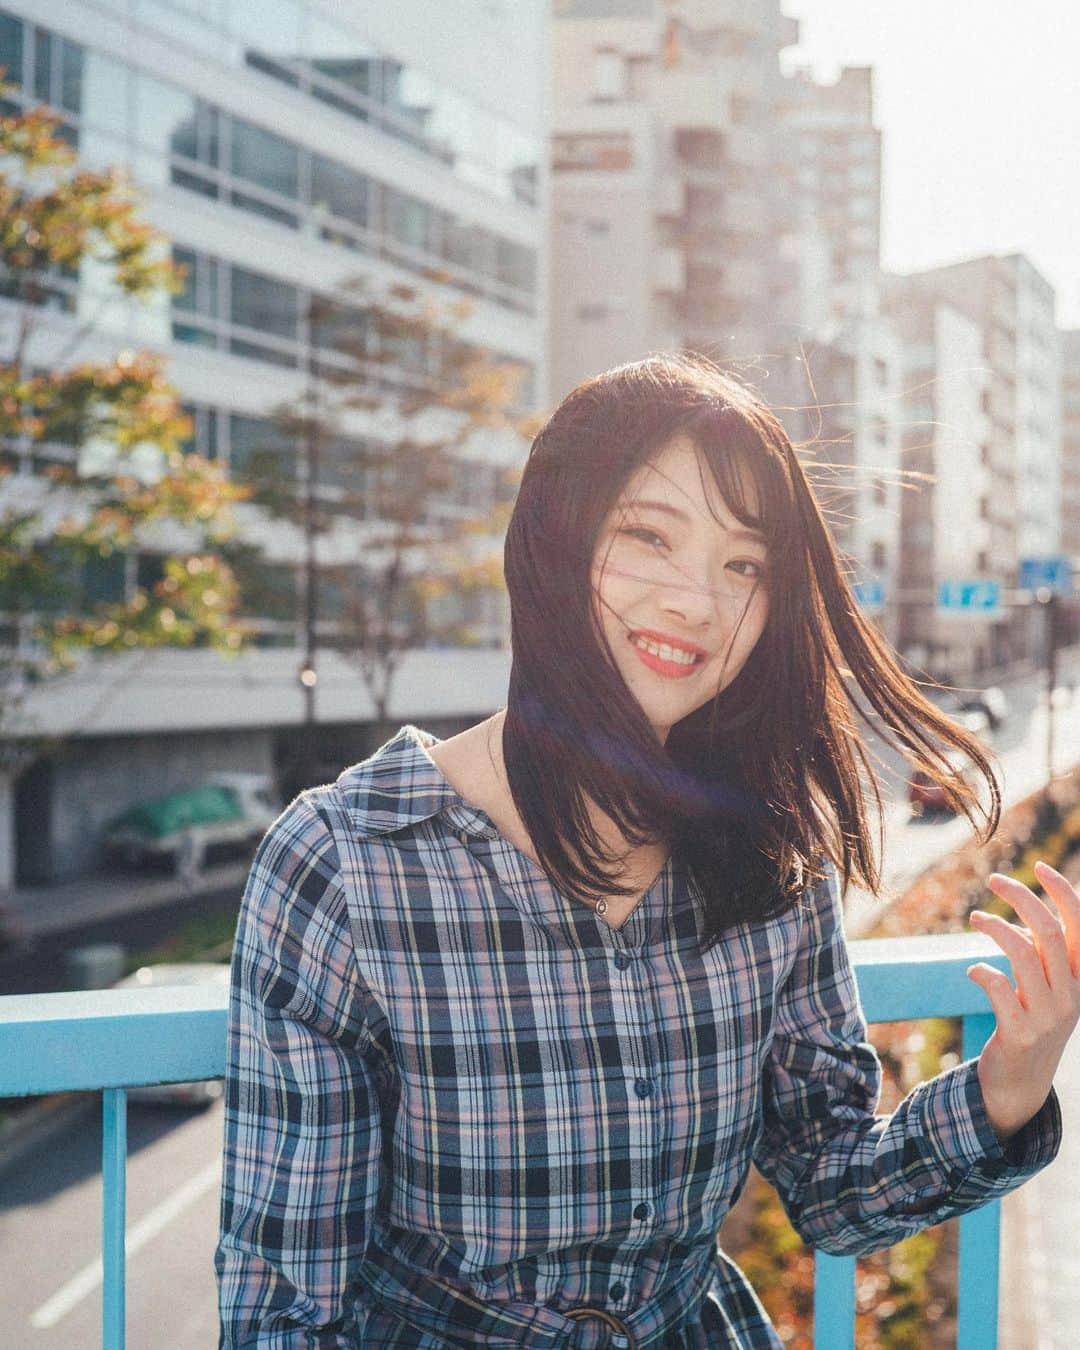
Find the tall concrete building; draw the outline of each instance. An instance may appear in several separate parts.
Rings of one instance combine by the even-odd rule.
[[[1080,328],[1061,332],[1062,404],[1062,446],[1061,513],[1062,525],[1061,550],[1073,560],[1074,575],[1080,585]]]
[[[846,69],[834,85],[818,86],[805,71],[783,77],[778,53],[798,40],[798,23],[782,14],[777,0],[660,4],[642,0],[564,0],[556,5],[553,115],[551,377],[556,397],[587,375],[656,350],[695,349],[733,367],[775,407],[793,440],[810,442],[805,459],[830,507],[833,528],[873,612],[887,618],[870,597],[894,589],[899,542],[898,439],[890,403],[898,391],[898,345],[877,311],[880,221],[880,134],[874,125],[872,72]]]
[[[895,644],[899,636],[896,599],[901,581],[902,437],[897,411],[901,397],[904,348],[891,324],[879,314],[853,312],[826,322],[803,340],[791,378],[795,399],[783,416],[795,444],[802,447],[802,460],[845,561],[846,569],[865,612],[873,618],[885,636]]]
[[[778,52],[798,39],[798,23],[782,15],[776,0],[556,0],[554,31],[551,316],[551,390],[556,399],[587,375],[656,350],[694,348],[743,368],[750,379],[765,374],[771,354],[794,346],[789,300],[795,293],[796,263],[778,250],[776,136],[783,89]]]
[[[77,354],[83,359],[134,346],[160,350],[195,422],[194,445],[243,477],[261,452],[277,455],[281,473],[295,473],[298,453],[272,422],[272,409],[299,393],[308,372],[325,356],[325,335],[310,319],[315,298],[335,298],[346,279],[362,274],[375,285],[412,284],[445,304],[468,296],[475,304],[456,337],[524,367],[523,410],[546,406],[549,11],[547,0],[459,0],[450,7],[409,0],[374,6],[354,0],[5,0],[0,12],[0,57],[20,107],[43,101],[62,114],[67,134],[86,166],[127,165],[148,195],[148,217],[167,231],[188,274],[185,292],[148,310],[107,298],[96,335]],[[258,533],[269,551],[250,594],[258,596],[259,649],[232,663],[204,651],[141,657],[137,673],[115,663],[97,664],[33,704],[38,730],[74,737],[77,752],[28,773],[17,796],[18,876],[25,881],[80,872],[93,861],[102,822],[132,798],[186,785],[214,767],[270,769],[301,729],[304,701],[297,678],[300,599],[295,550],[287,537],[263,526]],[[447,652],[404,669],[392,715],[431,722],[490,710],[502,698],[507,668],[505,608],[499,604],[462,613],[489,650]],[[358,675],[328,652],[317,690],[317,720],[334,728],[362,723],[372,710]],[[48,363],[99,299],[99,281],[86,269],[78,279],[58,279],[57,300],[33,356]],[[495,446],[464,468],[452,501],[434,508],[482,510],[498,491],[502,450]],[[393,391],[436,377],[439,350],[404,343],[371,377]],[[105,581],[116,595],[153,572],[154,558],[129,555]],[[377,435],[357,412],[347,434]],[[322,611],[332,628],[332,596]],[[424,280],[434,267],[446,281]]]
[[[821,84],[803,69],[784,82],[778,152],[783,173],[784,248],[798,259],[798,320],[802,331],[814,333],[835,318],[849,314],[870,315],[877,312],[878,275],[880,266],[882,140],[874,121],[873,72],[869,67],[844,68],[833,84]]]
[[[905,340],[904,467],[928,472],[933,478],[920,491],[905,492],[903,527],[907,591],[918,592],[935,582],[979,577],[997,580],[1005,590],[1017,587],[1020,558],[1056,553],[1061,542],[1060,352],[1054,320],[1054,290],[1025,256],[1016,254],[975,258],[910,275],[885,277],[886,310]],[[1007,608],[998,619],[937,615],[927,601],[912,597],[902,608],[900,641],[948,672],[964,674],[1034,654],[1039,639],[1037,615]]]

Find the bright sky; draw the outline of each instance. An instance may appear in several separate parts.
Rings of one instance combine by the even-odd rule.
[[[1058,326],[1080,326],[1080,3],[1061,0],[782,0],[782,11],[800,19],[801,41],[782,56],[784,70],[809,63],[818,79],[829,83],[844,65],[872,65],[875,71],[875,122],[883,133],[882,254],[886,270],[909,271],[988,253],[1024,252],[1056,289]]]

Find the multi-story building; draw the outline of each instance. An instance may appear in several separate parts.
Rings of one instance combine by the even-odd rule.
[[[897,416],[902,380],[902,346],[892,326],[879,315],[851,313],[847,318],[832,319],[802,343],[799,356],[804,382],[783,416],[844,559],[861,604],[892,643],[898,638],[896,599],[900,583],[901,525],[901,427]]]
[[[551,372],[556,395],[589,374],[657,350],[702,350],[748,379],[776,409],[795,440],[808,442],[806,462],[831,508],[831,524],[874,613],[873,594],[894,588],[900,518],[895,476],[898,442],[890,401],[897,394],[897,345],[877,314],[880,217],[880,134],[874,125],[871,71],[845,70],[835,85],[818,86],[805,73],[782,77],[778,52],[798,40],[798,23],[781,13],[777,0],[742,3],[652,3],[648,0],[568,0],[556,6],[553,122]]]
[[[1061,518],[1062,523],[1061,550],[1073,560],[1074,572],[1080,585],[1080,328],[1061,332],[1062,408],[1061,422],[1062,432]]]
[[[886,310],[905,340],[904,468],[926,471],[933,477],[920,491],[905,492],[903,526],[909,598],[901,610],[900,641],[952,675],[1035,655],[1040,637],[1037,615],[1008,607],[997,617],[948,616],[935,613],[926,586],[945,580],[994,579],[1006,593],[1017,586],[1020,559],[1056,553],[1060,542],[1060,362],[1054,318],[1054,290],[1024,255],[1015,255],[976,258],[910,275],[885,277]]]
[[[166,230],[188,274],[184,293],[148,309],[108,298],[80,358],[135,345],[163,351],[195,425],[194,446],[227,462],[237,478],[269,453],[284,476],[296,474],[298,454],[273,421],[274,408],[297,397],[331,341],[314,315],[358,274],[375,286],[413,285],[445,305],[467,296],[475,303],[454,336],[525,368],[522,409],[546,406],[549,14],[544,0],[429,6],[417,0],[374,6],[346,0],[5,0],[0,11],[0,57],[20,106],[44,101],[62,114],[68,136],[87,166],[127,165],[147,196],[147,217]],[[297,679],[301,583],[288,530],[259,530],[266,552],[248,593],[261,596],[259,649],[233,663],[203,651],[141,657],[138,676],[128,681],[113,663],[86,671],[31,707],[39,729],[78,736],[78,754],[40,764],[23,778],[15,813],[36,815],[36,842],[22,850],[18,871],[26,881],[80,871],[92,861],[100,824],[132,797],[178,786],[217,766],[271,768],[304,716],[304,695]],[[507,667],[505,607],[489,598],[484,609],[462,613],[490,650],[439,653],[439,677],[425,689],[405,668],[392,715],[414,719],[467,716],[496,707]],[[364,722],[372,710],[359,676],[327,653],[316,702],[318,723],[341,727]],[[87,271],[58,287],[62,302],[42,330],[35,358],[45,362],[62,347],[82,316],[98,312],[100,282]],[[392,392],[436,376],[438,344],[401,344],[391,359],[373,351],[372,386]],[[505,450],[491,444],[462,474],[447,509],[483,510],[498,492]],[[120,589],[153,577],[154,557],[122,559],[108,584]],[[357,411],[347,429],[350,436],[375,435]],[[100,789],[87,798],[74,780],[90,775]],[[95,708],[90,724],[70,720],[72,708]],[[115,698],[99,686],[106,668],[117,682]],[[333,447],[324,458],[325,482],[334,484]],[[320,610],[331,627],[333,597],[325,596]]]
[[[557,398],[587,375],[656,350],[695,349],[763,378],[770,353],[793,345],[791,328],[775,312],[774,297],[794,294],[795,264],[776,248],[775,128],[783,90],[777,53],[798,38],[797,22],[781,14],[777,0],[562,0],[555,6],[552,183],[551,388]]]
[[[881,131],[874,125],[873,72],[869,67],[844,68],[833,84],[820,84],[804,69],[785,81],[777,150],[783,170],[784,190],[780,201],[787,217],[783,243],[788,252],[798,257],[798,321],[803,332],[816,332],[832,319],[845,314],[874,314],[877,308],[881,223]]]

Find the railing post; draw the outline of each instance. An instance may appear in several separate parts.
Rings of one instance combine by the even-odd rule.
[[[817,1251],[814,1255],[814,1350],[855,1350],[856,1278],[856,1258],[849,1256],[836,1256]]]
[[[117,1088],[103,1090],[103,1146],[102,1161],[103,1197],[103,1350],[125,1350],[125,1241],[126,1219],[126,1167],[127,1145],[126,1112],[127,1090]]]
[[[959,1230],[958,1309],[957,1350],[982,1350],[997,1345],[1001,1201],[995,1200],[961,1219]],[[965,1015],[962,1019],[962,1059],[976,1058],[995,1029],[996,1019],[993,1013]],[[987,1290],[993,1290],[993,1297],[987,1297]]]

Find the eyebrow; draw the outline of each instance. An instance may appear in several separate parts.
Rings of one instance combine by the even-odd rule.
[[[655,510],[674,517],[689,524],[690,519],[689,515],[681,509],[669,503],[657,500],[637,498],[623,504],[626,509],[634,508]],[[738,528],[725,531],[730,537],[765,544],[765,537],[760,531],[744,528]]]

